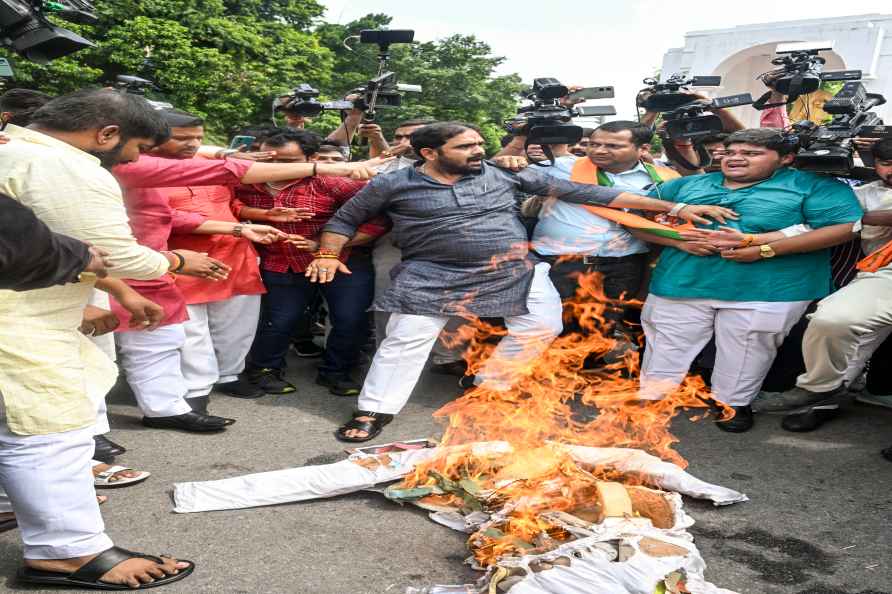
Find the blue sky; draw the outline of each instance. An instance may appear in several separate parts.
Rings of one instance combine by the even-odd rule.
[[[892,14],[892,3],[888,0],[860,0],[854,3],[825,0],[798,1],[744,0],[732,9],[730,2],[668,2],[660,0],[544,0],[537,2],[526,0],[448,0],[439,2],[427,0],[319,0],[327,7],[326,21],[343,23],[373,12],[382,12],[394,17],[392,28],[415,29],[415,40],[426,41],[458,33],[473,34],[490,44],[495,54],[507,57],[502,72],[518,72],[527,83],[535,77],[553,76],[568,84],[588,86],[611,85],[616,87],[616,104],[620,115],[629,115],[633,108],[634,95],[641,86],[641,80],[659,67],[666,48],[683,46],[685,31],[724,28],[746,24],[875,13]],[[411,73],[401,73],[401,80],[411,83]]]

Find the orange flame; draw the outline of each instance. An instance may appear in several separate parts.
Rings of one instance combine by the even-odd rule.
[[[561,336],[539,357],[519,371],[514,387],[504,392],[477,387],[433,414],[447,422],[442,444],[452,446],[484,441],[507,441],[513,448],[511,456],[474,456],[469,449],[459,449],[418,466],[404,481],[405,487],[433,486],[441,476],[455,481],[468,480],[481,487],[485,495],[477,495],[488,511],[510,510],[501,525],[473,534],[468,542],[479,564],[492,565],[500,556],[547,549],[549,545],[571,537],[537,515],[544,511],[570,511],[591,504],[596,481],[621,479],[627,483],[640,483],[640,477],[624,476],[599,468],[583,469],[559,449],[546,446],[547,442],[590,446],[639,448],[684,468],[688,464],[673,447],[677,440],[670,431],[671,420],[683,409],[709,407],[710,397],[701,377],[688,377],[659,401],[639,400],[639,353],[632,348],[618,361],[592,372],[582,369],[587,358],[603,356],[617,346],[617,339],[604,334],[606,308],[621,305],[603,295],[600,273],[580,276],[577,295],[565,303],[565,319],[575,319],[582,331]],[[493,350],[495,339],[505,334],[505,329],[468,317],[469,322],[446,340],[449,344],[469,344],[465,356],[471,373],[477,372]],[[431,497],[437,502],[463,507],[467,493]]]

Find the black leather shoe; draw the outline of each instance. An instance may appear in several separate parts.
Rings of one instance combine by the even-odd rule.
[[[124,447],[110,440],[103,435],[96,435],[94,438],[94,452],[93,459],[109,464],[113,461],[116,456],[124,454],[126,450]]]
[[[827,422],[835,418],[839,415],[839,405],[835,403],[829,404],[809,407],[808,409],[786,415],[781,423],[782,429],[793,432],[809,432],[817,429]]]
[[[475,386],[476,375],[464,375],[459,379],[458,384],[460,388],[465,390],[476,387]]]
[[[193,411],[185,414],[163,417],[143,417],[142,422],[144,426],[152,428],[167,429],[175,429],[194,432],[208,432],[219,431],[234,423],[234,420],[216,416],[197,413]]]
[[[742,433],[751,429],[754,425],[754,421],[752,409],[749,405],[744,406],[734,406],[730,407],[735,411],[734,417],[726,421],[715,421],[716,426],[723,431],[735,433]]]
[[[881,454],[885,459],[891,462],[892,462],[892,446],[890,446],[890,447],[882,451]]]

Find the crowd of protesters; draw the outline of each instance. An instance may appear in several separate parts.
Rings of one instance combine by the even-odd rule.
[[[561,305],[577,296],[581,275],[599,273],[607,308],[599,331],[613,339],[613,349],[585,360],[588,367],[611,365],[641,350],[641,404],[664,397],[693,370],[708,380],[714,398],[735,410],[715,422],[719,429],[742,434],[754,425],[754,413],[783,412],[783,430],[810,432],[835,417],[850,398],[892,409],[892,396],[864,386],[870,359],[892,331],[892,308],[882,296],[892,278],[892,140],[860,142],[873,157],[877,181],[863,184],[798,170],[793,166],[798,145],[787,133],[784,109],[763,111],[763,128],[745,129],[733,115],[720,110],[725,133],[700,140],[713,159],[709,166],[689,170],[652,153],[653,116],[603,123],[573,145],[530,146],[522,131],[504,139],[502,151],[488,158],[480,131],[471,125],[417,118],[397,125],[390,141],[356,109],[344,114],[342,125],[327,137],[305,129],[306,119],[283,108],[287,128],[256,126],[240,132],[254,141],[243,153],[205,144],[203,119],[182,110],[153,107],[141,97],[104,89],[84,90],[55,98],[21,88],[0,95],[0,226],[0,530],[19,527],[24,547],[23,582],[84,588],[157,586],[184,578],[195,568],[191,562],[119,549],[105,534],[95,488],[140,483],[150,473],[114,463],[127,450],[110,439],[105,400],[121,370],[149,429],[225,433],[236,421],[212,413],[211,395],[249,399],[300,391],[286,375],[288,355],[319,358],[316,381],[335,395],[358,398],[357,410],[334,434],[340,441],[363,442],[377,437],[405,405],[425,368],[456,375],[462,388],[507,391],[560,333],[583,331]],[[508,331],[476,374],[466,370],[461,343],[442,340],[470,317],[500,320]],[[654,233],[628,218],[631,211],[678,225],[679,235]],[[369,159],[351,161],[350,148],[355,135],[368,139]],[[674,154],[694,154],[690,142],[676,142]],[[366,370],[363,353],[374,353]]]

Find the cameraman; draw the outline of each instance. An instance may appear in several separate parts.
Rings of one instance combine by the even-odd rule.
[[[370,156],[374,157],[387,150],[387,144],[382,135],[380,127],[371,123],[363,123],[364,111],[355,107],[347,111],[341,112],[342,118],[341,124],[324,139],[335,144],[349,147],[358,131],[363,138],[368,138],[372,149]],[[304,129],[307,124],[311,122],[311,118],[301,112],[300,107],[289,107],[289,103],[294,99],[294,95],[283,95],[278,98],[278,104],[274,111],[282,114],[288,128],[296,130]],[[359,95],[353,94],[346,97],[345,101],[354,101],[361,99]]]
[[[788,410],[794,411],[785,418],[782,427],[792,431],[807,431],[815,429],[838,415],[840,401],[850,383],[859,376],[870,357],[892,330],[892,307],[886,297],[892,290],[892,184],[892,139],[885,139],[874,144],[871,150],[879,180],[853,189],[865,212],[861,237],[863,251],[871,255],[859,265],[860,272],[851,283],[819,302],[817,310],[811,316],[803,342],[803,356],[806,366],[806,372],[798,377],[796,387],[778,396],[769,410],[773,412]],[[861,402],[892,408],[892,396],[865,393],[856,397]],[[892,447],[884,455],[892,460]]]

